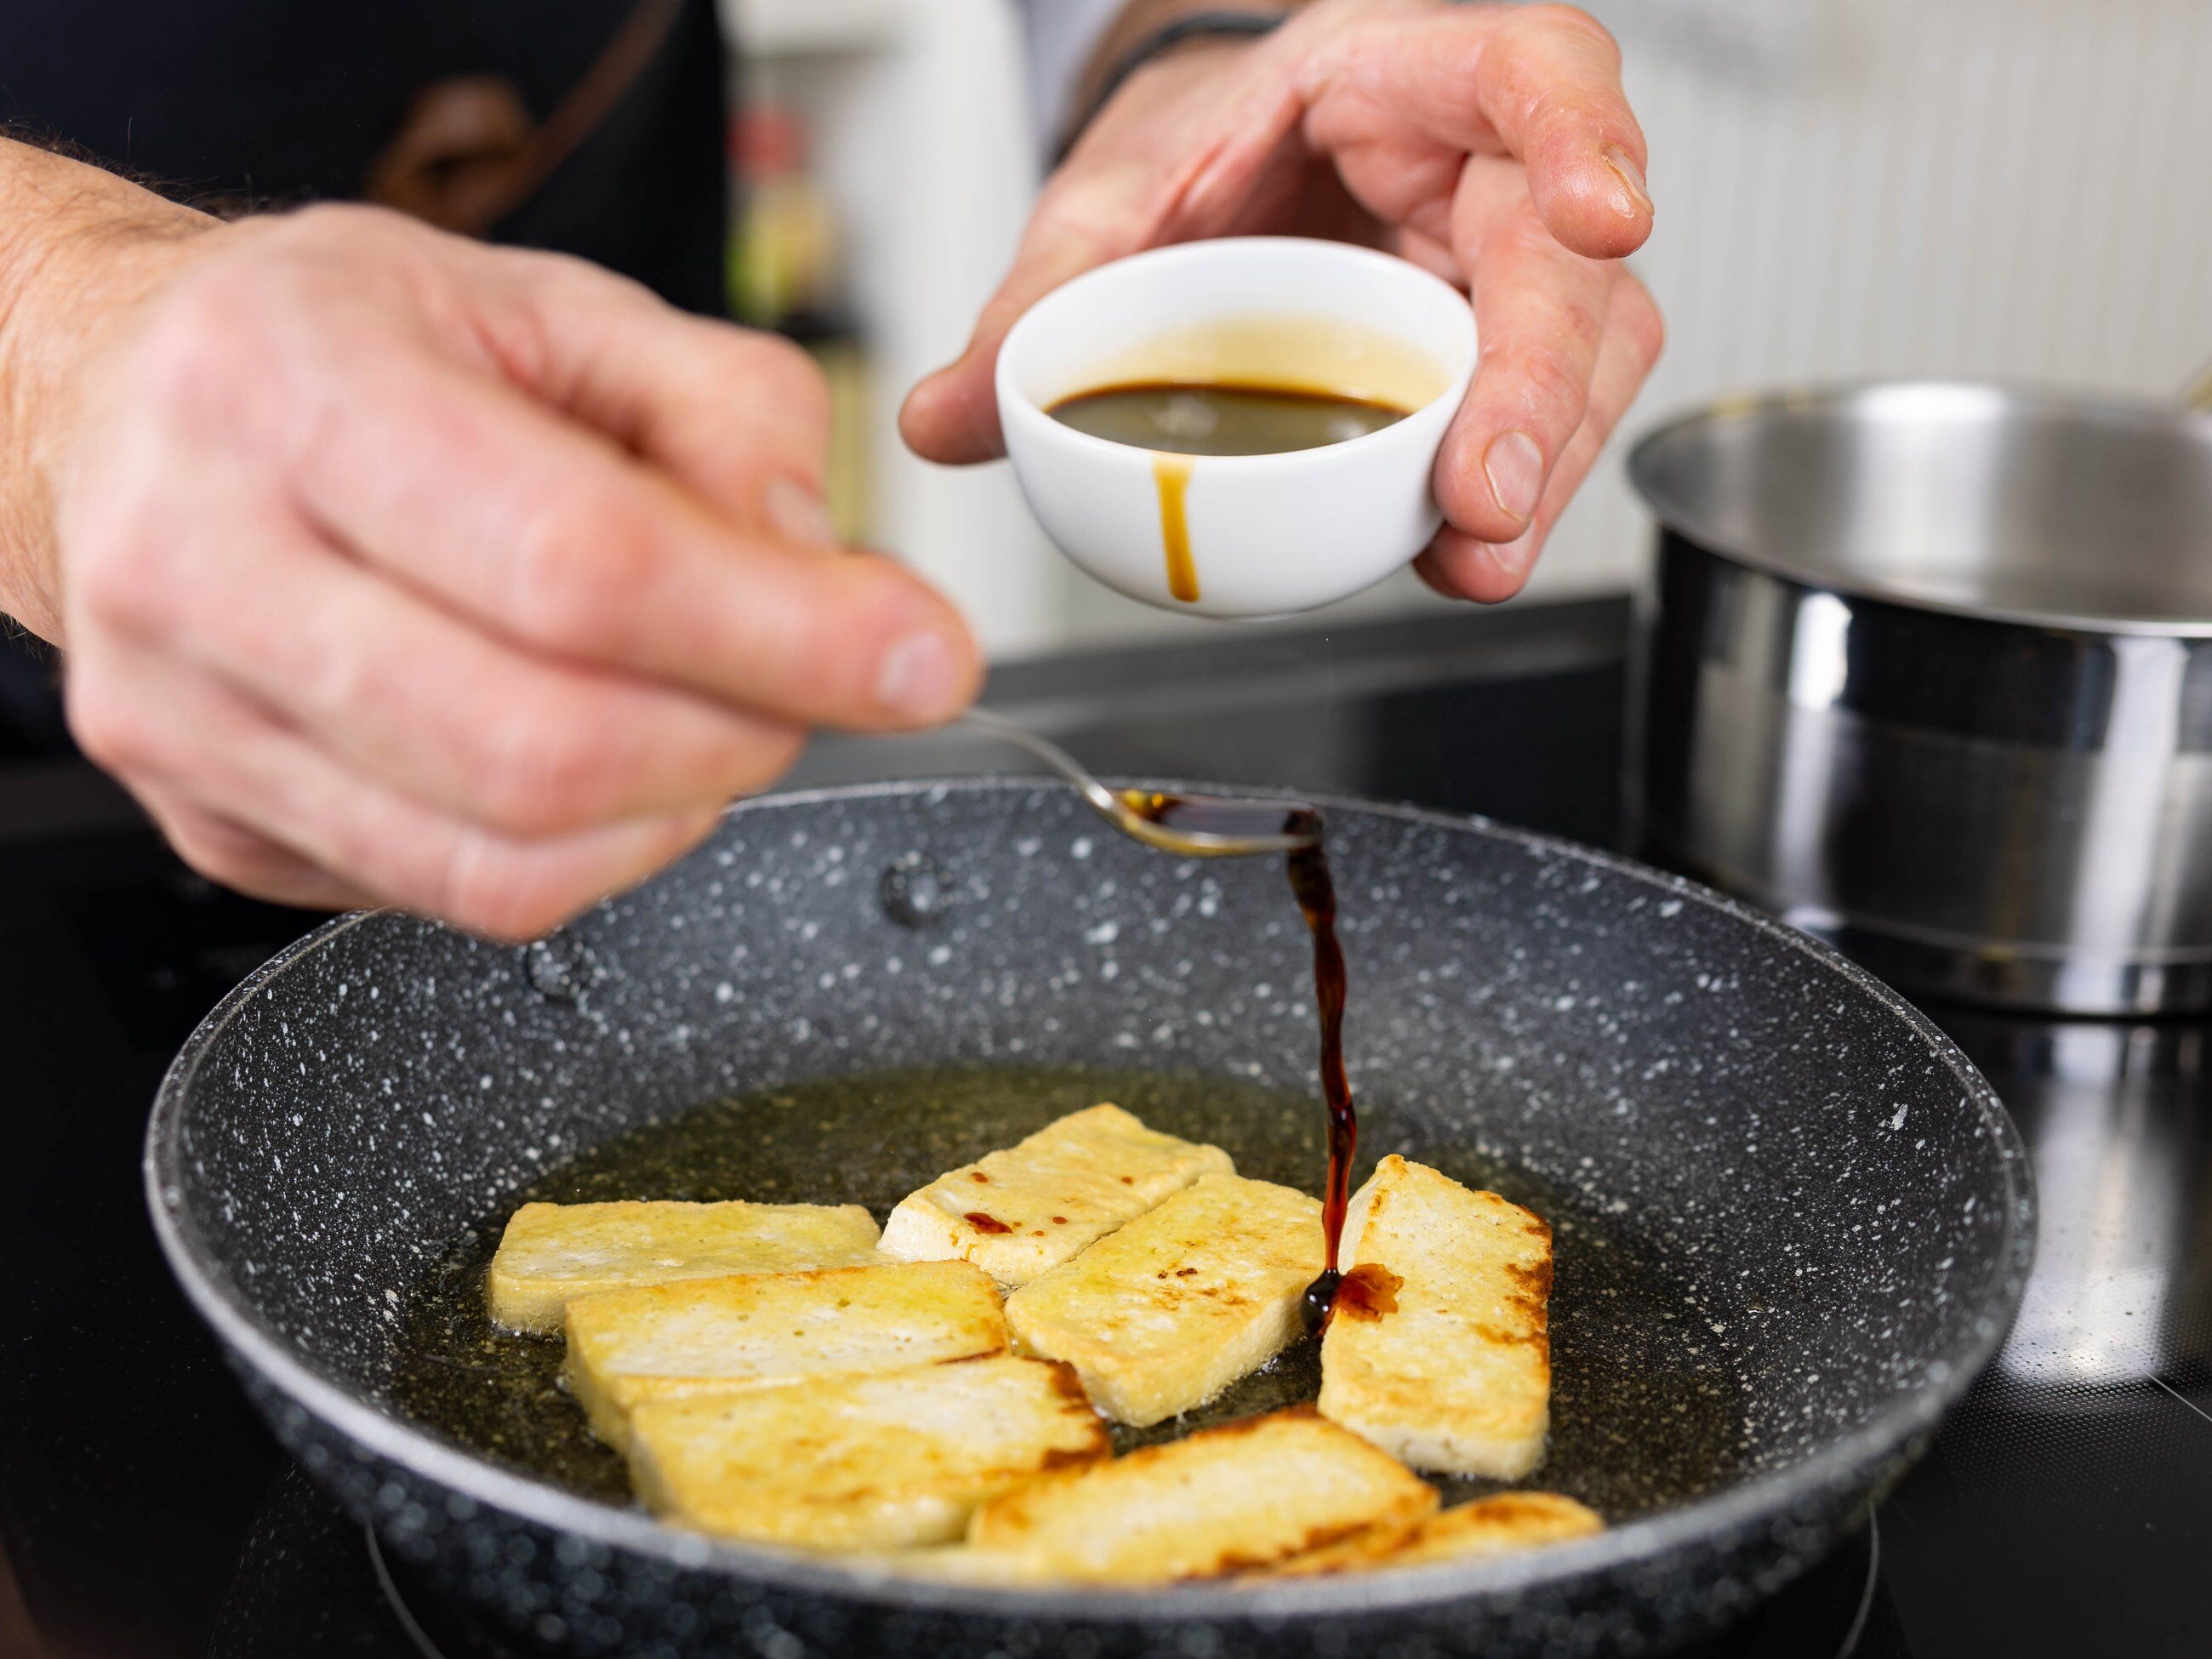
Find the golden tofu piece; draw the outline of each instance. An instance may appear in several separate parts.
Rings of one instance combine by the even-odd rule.
[[[1319,1201],[1293,1188],[1231,1175],[1212,1173],[1012,1293],[1005,1314],[1018,1351],[1073,1363],[1095,1406],[1115,1421],[1146,1426],[1197,1407],[1270,1358],[1301,1334],[1300,1298],[1323,1266],[1324,1247]]]
[[[1537,1547],[1597,1533],[1605,1526],[1597,1513],[1571,1498],[1544,1492],[1508,1492],[1448,1509],[1419,1522],[1410,1528],[1381,1528],[1294,1559],[1277,1571],[1282,1576],[1313,1576],[1377,1568],[1396,1568],[1472,1559]]]
[[[885,1370],[1000,1353],[1009,1346],[1000,1297],[989,1276],[969,1262],[933,1261],[687,1280],[627,1288],[572,1299],[567,1307],[566,1379],[597,1434],[619,1449],[626,1443],[628,1413],[641,1401],[759,1386],[806,1376]]]
[[[999,1558],[1008,1582],[1050,1578],[1087,1583],[1156,1583],[1259,1570],[1382,1525],[1402,1529],[1436,1508],[1436,1491],[1389,1456],[1304,1407],[1211,1429],[1078,1472],[1048,1475],[994,1498],[977,1510],[968,1532],[971,1554]]]
[[[1527,1475],[1543,1458],[1551,1383],[1547,1312],[1553,1273],[1551,1229],[1539,1217],[1492,1193],[1468,1189],[1435,1170],[1394,1154],[1385,1158],[1349,1205],[1338,1266],[1376,1289],[1362,1297],[1341,1297],[1324,1337],[1319,1410],[1413,1468],[1513,1480]]]
[[[487,1276],[493,1322],[513,1331],[550,1334],[559,1331],[568,1299],[632,1285],[750,1273],[778,1273],[878,1262],[876,1224],[862,1206],[623,1200],[616,1202],[523,1205],[509,1219]]]
[[[1117,1106],[1105,1103],[1062,1117],[1015,1145],[945,1174],[900,1202],[886,1223],[880,1246],[886,1254],[906,1260],[960,1259],[975,1261],[1009,1290],[1026,1284],[1209,1173],[1233,1174],[1233,1163],[1223,1150],[1152,1131]]]
[[[1108,1435],[1067,1366],[1002,1356],[861,1375],[811,1378],[730,1393],[644,1401],[631,1412],[629,1462],[635,1490],[656,1515],[726,1538],[822,1550],[897,1549],[957,1539],[978,1503],[1047,1470],[1089,1463],[1109,1454]]]

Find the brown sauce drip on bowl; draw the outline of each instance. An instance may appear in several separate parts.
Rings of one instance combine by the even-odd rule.
[[[1110,385],[1073,394],[1047,406],[1047,414],[1087,435],[1156,452],[1153,467],[1169,592],[1177,602],[1195,603],[1201,596],[1188,526],[1186,497],[1194,455],[1243,456],[1288,453],[1328,446],[1373,433],[1405,417],[1406,408],[1311,386],[1284,384],[1159,380]]]
[[[1192,469],[1188,458],[1163,453],[1154,458],[1153,472],[1158,499],[1163,546],[1169,590],[1172,598],[1185,603],[1195,603],[1201,597],[1198,576],[1190,545],[1186,514],[1186,495]]]

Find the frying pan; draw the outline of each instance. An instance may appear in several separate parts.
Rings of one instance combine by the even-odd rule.
[[[155,1226],[173,1268],[286,1445],[399,1556],[518,1629],[580,1651],[640,1655],[1381,1656],[1652,1651],[1722,1622],[1808,1565],[1906,1464],[1999,1341],[2020,1295],[2033,1237],[2028,1167],[2013,1124],[1966,1060],[1897,996],[1809,939],[1686,882],[1557,841],[1413,810],[1326,800],[1353,993],[1346,1036],[1365,1120],[1364,1164],[1392,1149],[1474,1174],[1496,1168],[1540,1200],[1558,1232],[1553,1478],[1609,1481],[1606,1534],[1528,1556],[1371,1577],[1123,1592],[996,1589],[892,1578],[848,1565],[709,1542],[441,1437],[409,1413],[392,1388],[408,1299],[456,1238],[495,1231],[513,1194],[580,1149],[732,1091],[915,1064],[1085,1064],[1310,1091],[1312,1030],[1304,935],[1271,861],[1182,862],[1111,836],[1067,790],[987,780],[833,790],[747,803],[690,859],[544,943],[514,951],[386,913],[338,920],[271,961],[218,1006],[173,1063],[150,1121],[145,1170]],[[895,1194],[935,1175],[960,1140],[819,1125],[767,1103],[757,1109],[781,1198]],[[1224,1122],[1239,1166],[1273,1173],[1276,1133]],[[1686,1465],[1678,1454],[1692,1422],[1726,1451]]]

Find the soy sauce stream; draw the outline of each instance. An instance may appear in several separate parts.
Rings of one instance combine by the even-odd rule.
[[[1328,1115],[1328,1172],[1323,1200],[1324,1268],[1304,1295],[1301,1311],[1309,1331],[1322,1330],[1334,1308],[1341,1281],[1337,1262],[1349,1196],[1349,1182],[1358,1139],[1357,1116],[1344,1066],[1341,1024],[1347,992],[1344,959],[1335,928],[1336,901],[1319,814],[1297,815],[1310,818],[1314,841],[1286,855],[1289,882],[1312,939],[1315,994],[1320,1024],[1319,1074]]]
[[[1285,857],[1290,885],[1312,940],[1316,1003],[1320,1022],[1319,1075],[1328,1115],[1328,1167],[1323,1200],[1324,1268],[1302,1298],[1302,1316],[1310,1332],[1325,1328],[1337,1300],[1342,1279],[1336,1265],[1349,1197],[1349,1182],[1358,1138],[1357,1118],[1343,1060],[1342,1022],[1347,992],[1345,963],[1335,928],[1336,902],[1321,813],[1303,806],[1288,809],[1262,801],[1190,797],[1131,789],[1121,793],[1130,808],[1165,829],[1237,836],[1287,835],[1302,840]]]

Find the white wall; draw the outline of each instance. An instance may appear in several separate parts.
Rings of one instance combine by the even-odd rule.
[[[1866,375],[1974,375],[2152,396],[2171,395],[2212,353],[2212,3],[2195,0],[1590,0],[1623,42],[1630,93],[1650,139],[1656,230],[1636,263],[1668,318],[1669,349],[1628,425],[1730,390]],[[1643,519],[1620,476],[1619,444],[1559,532],[1547,575],[1619,584],[1633,574],[1645,543]]]

